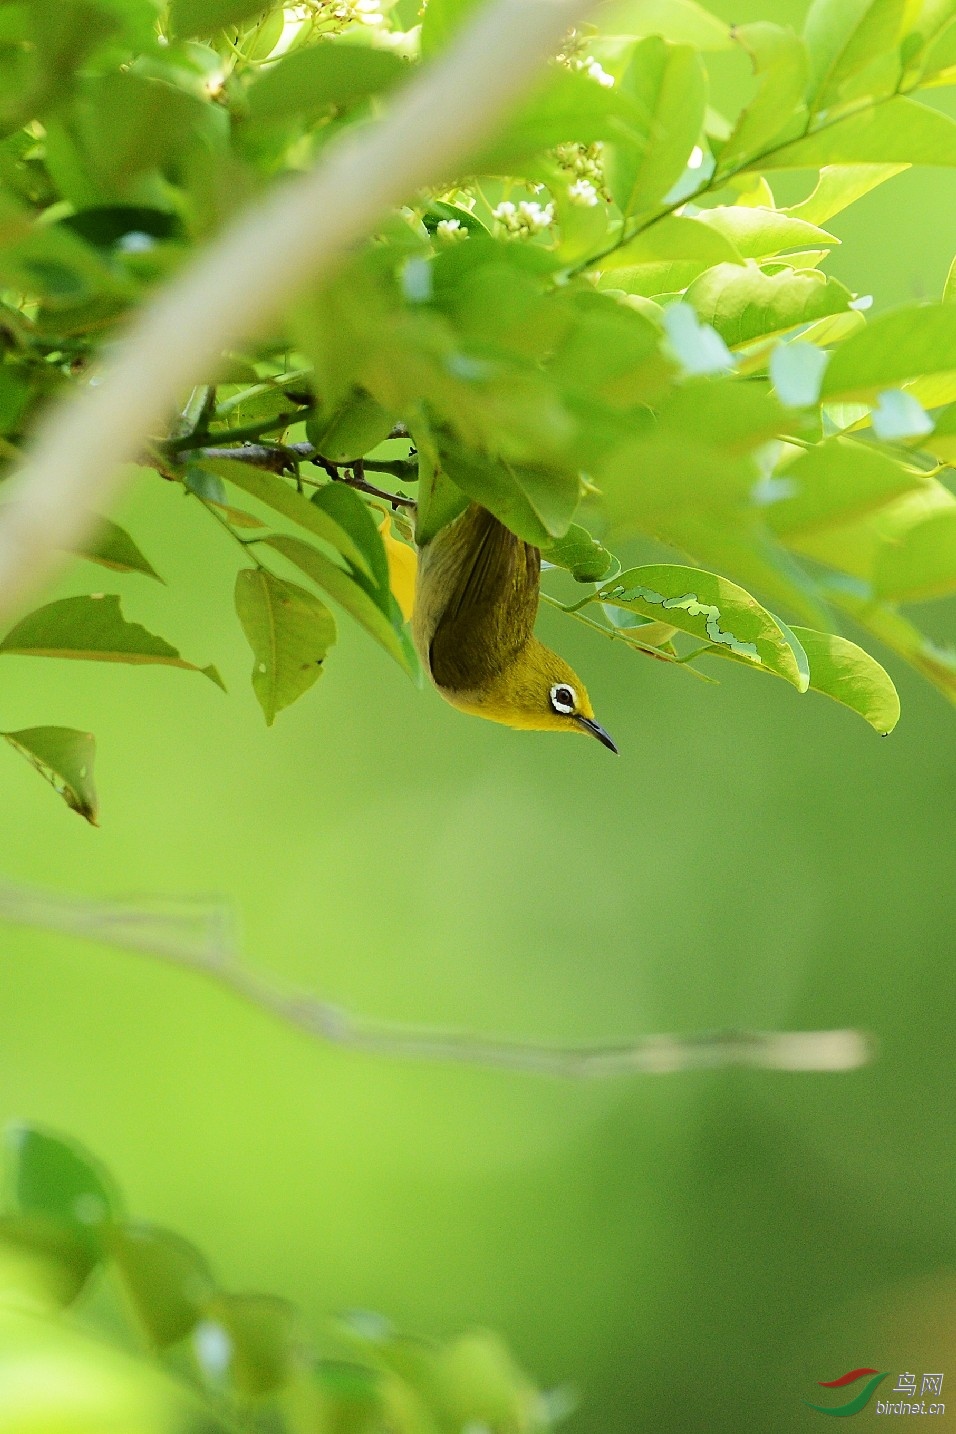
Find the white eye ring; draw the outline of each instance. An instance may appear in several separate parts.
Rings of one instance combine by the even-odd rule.
[[[553,710],[561,715],[573,715],[577,709],[577,697],[573,688],[567,684],[561,683],[552,686],[550,690],[550,699]]]

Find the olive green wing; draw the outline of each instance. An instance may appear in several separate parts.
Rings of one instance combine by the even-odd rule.
[[[537,614],[540,577],[540,555],[537,549],[519,539],[483,508],[473,504],[454,526],[458,530],[448,536],[453,545],[445,573],[445,603],[434,628],[429,651],[429,663],[433,678],[440,687],[465,691],[479,688],[494,680],[530,637]]]

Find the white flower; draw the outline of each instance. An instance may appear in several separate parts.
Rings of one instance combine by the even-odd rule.
[[[568,187],[568,197],[572,204],[582,207],[595,207],[598,202],[598,195],[595,186],[589,181],[585,179],[579,179]]]
[[[453,218],[439,221],[436,227],[436,234],[439,239],[446,241],[455,241],[468,238],[468,230],[463,228],[459,219]]]
[[[554,207],[551,202],[543,208],[536,201],[521,201],[518,205],[518,215],[524,226],[532,233],[536,233],[545,229],[552,223],[554,216]]]
[[[585,72],[601,86],[607,88],[613,87],[615,82],[614,77],[605,71],[599,61],[592,57],[587,57],[583,66]]]
[[[502,201],[496,208],[492,210],[492,217],[498,221],[507,224],[516,217],[516,207],[514,203],[510,201]]]

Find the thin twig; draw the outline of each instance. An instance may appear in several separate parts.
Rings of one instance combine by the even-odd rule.
[[[297,463],[307,461],[320,465],[330,478],[388,503],[394,508],[402,507],[414,510],[417,506],[416,501],[401,494],[396,494],[370,484],[358,471],[344,469],[324,458],[310,442],[299,442],[290,444],[250,444],[234,447],[203,447],[192,450],[189,456],[196,461],[232,460],[277,473],[294,472]],[[367,464],[374,471],[394,471],[394,466],[385,469],[384,465]]]
[[[657,1074],[732,1066],[796,1072],[835,1072],[856,1069],[873,1059],[874,1043],[865,1033],[854,1029],[774,1032],[746,1030],[644,1035],[631,1041],[582,1046],[503,1040],[456,1031],[386,1024],[354,1016],[308,993],[285,988],[242,964],[232,911],[224,904],[201,902],[111,902],[72,896],[0,882],[0,922],[59,933],[131,952],[198,973],[293,1028],[319,1041],[378,1056],[448,1062],[569,1078],[604,1078],[628,1074]]]

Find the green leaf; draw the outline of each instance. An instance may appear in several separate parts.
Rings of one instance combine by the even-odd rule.
[[[615,144],[608,166],[608,184],[616,203],[626,216],[654,209],[684,172],[689,155],[701,132],[706,98],[706,78],[698,53],[688,46],[672,46],[654,35],[636,45],[633,57],[619,83],[620,91],[634,101],[637,111],[636,128],[632,139]]]
[[[731,348],[748,343],[754,339],[782,332],[848,308],[852,296],[842,284],[815,271],[799,271],[787,268],[769,275],[751,263],[746,266],[720,265],[702,275],[690,286],[685,297],[703,321],[711,325]]]
[[[849,82],[862,71],[870,72],[873,62],[885,57],[891,61],[885,75],[889,91],[899,77],[900,64],[897,49],[901,38],[906,0],[813,0],[805,20],[804,37],[810,61],[811,81],[808,97],[811,110],[822,109],[847,96],[845,92]]]
[[[926,449],[939,459],[952,464],[956,457],[956,403],[952,403],[935,416],[934,431],[921,440],[920,447]]]
[[[854,600],[845,593],[838,598],[834,593],[835,600],[850,613],[858,624],[871,633],[900,656],[929,681],[951,702],[956,704],[956,650],[939,646],[917,629],[914,624],[892,607],[884,603],[859,600]]]
[[[579,499],[580,487],[577,475],[509,463],[502,459],[476,453],[457,446],[443,450],[443,463],[456,488],[484,506],[516,534],[528,542],[539,546],[562,536],[568,529]]]
[[[614,271],[639,265],[669,261],[695,261],[701,269],[720,263],[741,263],[741,257],[731,235],[725,235],[717,224],[708,223],[706,211],[697,217],[666,215],[656,221],[640,234],[597,262],[601,271],[614,275]]]
[[[223,1334],[228,1352],[227,1372],[231,1384],[241,1396],[258,1397],[270,1394],[287,1384],[303,1363],[304,1341],[296,1311],[285,1301],[271,1296],[218,1294],[207,1305],[203,1322],[197,1328],[197,1347],[201,1362],[208,1336],[214,1333],[217,1355]]]
[[[97,1255],[84,1240],[78,1238],[72,1226],[54,1218],[33,1214],[0,1216],[0,1304],[25,1302],[42,1310],[61,1308],[70,1304],[77,1298],[98,1262]]]
[[[176,1234],[152,1225],[124,1224],[110,1232],[108,1247],[128,1299],[146,1336],[154,1347],[162,1349],[185,1337],[195,1326],[214,1291],[214,1283],[206,1261],[195,1247]]]
[[[954,258],[948,271],[943,290],[942,299],[943,303],[956,303],[956,258]]]
[[[701,212],[696,221],[723,235],[743,259],[763,260],[780,254],[788,250],[818,245],[838,245],[840,241],[830,234],[812,224],[779,211],[756,206],[721,206]]]
[[[201,672],[221,687],[223,682],[212,666],[202,668],[183,659],[175,648],[137,623],[128,623],[123,616],[119,596],[100,594],[61,599],[30,613],[0,641],[0,653],[141,664],[160,664]]]
[[[809,196],[801,202],[790,206],[782,212],[815,225],[823,224],[875,188],[907,169],[909,164],[877,164],[868,163],[857,165],[826,165],[821,169],[817,183]]]
[[[414,676],[414,669],[399,626],[384,613],[381,606],[350,576],[318,550],[300,539],[289,535],[276,534],[262,541],[284,556],[345,609],[409,674]]]
[[[69,806],[93,826],[97,825],[98,803],[93,776],[95,740],[91,733],[53,726],[46,726],[0,733],[11,746],[29,761],[38,773],[51,785]]]
[[[823,379],[820,396],[826,401],[871,397],[880,389],[893,387],[908,379],[956,369],[956,306],[944,303],[909,305],[878,316],[833,353]]]
[[[367,393],[356,391],[332,413],[320,412],[307,420],[306,431],[309,440],[323,457],[334,464],[345,464],[352,460],[359,459],[388,438],[395,420]]]
[[[223,28],[262,13],[268,7],[268,0],[232,0],[170,0],[170,23],[175,34],[180,37],[210,35]]]
[[[472,11],[476,11],[480,4],[480,0],[430,0],[424,9],[421,32],[421,49],[424,58],[429,58],[447,45],[459,26],[467,20]]]
[[[108,1172],[79,1144],[32,1125],[14,1125],[6,1132],[10,1164],[10,1192],[15,1210],[20,1214],[55,1221],[67,1228],[84,1247],[94,1254],[99,1252],[104,1233],[122,1213],[119,1194]]]
[[[96,533],[75,550],[78,554],[101,565],[117,571],[142,574],[164,582],[126,531],[110,519],[98,517]]]
[[[254,654],[253,688],[268,724],[272,725],[278,712],[291,704],[314,684],[322,674],[324,659],[336,636],[334,619],[325,605],[308,591],[259,569],[243,569],[236,575],[235,604],[238,617]]]
[[[351,563],[364,573],[371,576],[365,556],[347,531],[325,511],[302,496],[279,476],[233,460],[212,460],[202,459],[198,466],[228,480],[256,499],[328,543]]]
[[[674,44],[690,45],[702,51],[716,51],[732,49],[731,28],[693,0],[618,0],[602,9],[601,24],[604,33],[641,37],[657,35]]]
[[[710,644],[722,647],[754,664],[764,666],[802,691],[806,689],[806,677],[793,647],[775,618],[743,589],[716,574],[678,565],[652,565],[627,570],[597,593],[598,600],[654,620],[661,620]]]
[[[944,114],[905,97],[894,97],[878,105],[831,122],[805,137],[750,162],[747,168],[759,170],[821,168],[825,166],[853,166],[861,164],[897,165],[921,164],[949,167],[956,166],[956,123]]]
[[[357,492],[346,484],[334,481],[313,492],[310,502],[329,516],[352,540],[362,555],[364,567],[353,571],[353,576],[386,615],[390,616],[392,610],[387,556],[383,540],[369,506]]]
[[[253,122],[283,120],[299,117],[312,120],[322,117],[330,107],[345,107],[389,88],[408,72],[408,65],[390,51],[326,40],[284,56],[260,74],[247,91],[249,117]]]
[[[775,475],[782,495],[764,508],[766,522],[776,534],[784,538],[796,533],[805,533],[852,521],[925,484],[924,477],[873,446],[838,436],[825,440],[802,454]]]
[[[956,82],[956,16],[935,35],[924,55],[920,69],[920,85],[930,85],[951,84]]]
[[[906,530],[897,541],[886,544],[879,553],[874,572],[874,588],[878,596],[905,602],[924,601],[949,595],[956,591],[956,506],[937,510]]]
[[[808,79],[808,61],[804,45],[792,31],[774,24],[759,21],[734,27],[733,37],[751,56],[755,75],[760,79],[756,96],[740,114],[729,137],[720,150],[721,169],[737,165],[742,158],[757,154],[804,112],[802,103]]]
[[[883,667],[863,649],[841,636],[796,626],[793,631],[806,652],[810,666],[810,688],[827,696],[857,712],[881,735],[887,735],[897,724],[900,713],[900,702],[895,686]]]
[[[612,555],[580,525],[572,523],[563,536],[542,549],[542,557],[547,563],[568,570],[576,581],[584,583],[598,582],[605,576],[613,560]]]

